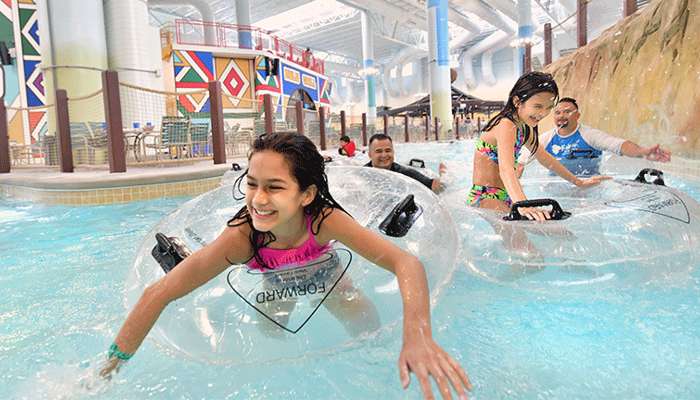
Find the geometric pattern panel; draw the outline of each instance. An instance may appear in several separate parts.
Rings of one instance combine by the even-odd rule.
[[[14,3],[16,20],[15,38],[18,70],[20,81],[20,97],[22,101],[22,107],[43,107],[46,103],[46,97],[43,74],[39,66],[41,61],[39,32],[37,7],[32,0],[20,0]],[[35,142],[47,126],[47,117],[45,109],[29,111],[23,114],[24,129],[31,142]]]
[[[285,111],[282,104],[281,87],[278,74],[273,74],[273,67],[271,64],[271,59],[265,56],[260,55],[255,58],[255,97],[258,101],[262,102],[266,94],[271,96],[273,104],[276,104],[276,112]]]
[[[188,91],[197,91],[208,88],[208,82],[214,79],[214,58],[212,52],[176,50],[173,53],[173,64],[175,79],[175,87],[177,92],[182,94],[178,95],[177,106],[181,113],[208,113],[210,110],[209,97],[208,92],[192,94]]]
[[[319,82],[320,90],[321,95],[319,100],[321,104],[326,104],[330,105],[331,101],[330,100],[332,86],[332,82],[328,79],[320,76],[318,78]]]
[[[285,97],[289,96],[294,92],[300,89],[307,93],[315,103],[319,101],[319,94],[317,82],[317,76],[311,74],[284,62],[280,62],[280,66],[282,79],[282,92]]]
[[[251,102],[241,102],[240,98],[251,99],[249,64],[249,59],[235,59],[223,58],[215,58],[215,66],[217,78],[221,83],[224,95],[222,99],[222,105],[225,112],[230,111],[235,108],[251,108]]]

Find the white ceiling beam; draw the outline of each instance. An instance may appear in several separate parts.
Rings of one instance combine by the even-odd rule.
[[[518,20],[518,15],[517,10],[516,3],[510,0],[488,0],[487,4],[496,10],[500,11],[516,23]]]

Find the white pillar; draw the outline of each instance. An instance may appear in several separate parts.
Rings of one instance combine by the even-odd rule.
[[[370,71],[377,70],[374,66],[374,54],[373,27],[371,19],[365,10],[361,14],[362,40],[363,66],[365,72],[365,86],[367,109],[367,121],[368,125],[374,125],[376,117],[375,74],[366,72]]]
[[[239,25],[238,36],[239,48],[253,49],[253,44],[251,31],[247,28],[251,26],[250,8],[250,4],[249,0],[235,0],[236,20],[237,25]],[[246,29],[242,30],[240,29],[240,25],[245,26]]]
[[[448,41],[449,43],[448,26],[448,0],[429,0],[427,4],[428,8],[428,33],[430,77],[430,97],[431,119],[438,118],[441,124],[439,135],[441,139],[447,138],[447,132],[451,129],[453,122],[451,98],[451,90]]]
[[[531,1],[529,0],[518,0],[518,38],[521,42],[518,48],[517,72],[516,75],[519,76],[523,74],[524,70],[524,65],[523,60],[525,53],[525,41],[531,41],[534,31],[534,27],[532,22]]]

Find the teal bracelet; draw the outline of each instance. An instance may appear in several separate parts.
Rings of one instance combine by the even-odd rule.
[[[126,353],[121,351],[116,343],[114,343],[110,346],[108,354],[108,358],[111,358],[115,357],[121,360],[126,361],[130,359],[133,355],[133,354]]]

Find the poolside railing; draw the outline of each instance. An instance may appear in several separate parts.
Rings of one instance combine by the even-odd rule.
[[[0,123],[7,114],[44,112],[53,119],[48,128],[26,145],[11,136],[6,145],[0,144],[0,173],[9,172],[10,168],[48,167],[71,173],[74,166],[102,169],[107,168],[112,172],[124,172],[129,166],[178,164],[210,159],[216,164],[225,163],[227,158],[242,158],[247,155],[255,137],[267,132],[293,132],[306,135],[322,150],[337,148],[341,135],[348,135],[359,147],[366,146],[369,139],[376,132],[385,132],[397,143],[455,139],[458,126],[462,137],[470,137],[471,125],[457,119],[447,135],[439,136],[437,128],[442,124],[425,116],[383,116],[371,121],[366,114],[353,114],[292,100],[284,109],[269,94],[258,98],[234,96],[227,92],[218,81],[209,82],[206,87],[175,91],[166,91],[120,82],[115,71],[103,71],[103,88],[81,96],[68,96],[65,91],[57,90],[56,103],[38,107],[0,109]],[[0,137],[8,134],[8,124],[0,124]]]

